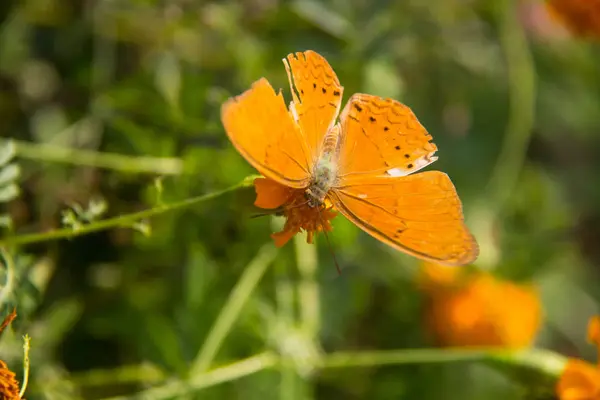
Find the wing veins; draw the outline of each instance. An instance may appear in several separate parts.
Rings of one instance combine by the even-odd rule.
[[[299,167],[305,172],[309,175],[310,175],[310,173],[306,168],[305,166],[304,166],[290,155],[283,149],[282,148],[281,152],[291,160]],[[308,165],[308,162],[307,163]]]
[[[338,191],[342,193],[347,196],[365,204],[377,208],[382,211],[397,219],[401,220],[404,222],[423,222],[421,223],[433,222],[431,221],[425,220],[409,219],[401,217],[398,215],[391,212],[384,207],[357,196],[344,191]],[[444,222],[463,221],[463,219],[459,218],[449,218],[438,222]],[[407,229],[422,231],[426,231],[415,227],[407,227]],[[431,216],[440,215],[444,215],[448,213],[443,213],[441,214],[430,214]],[[443,200],[443,198],[439,198],[438,200]]]
[[[361,198],[355,195],[347,193],[348,192],[343,191],[339,191],[339,193],[343,193],[343,194],[356,200],[363,203],[376,208],[384,212],[397,219],[404,221],[403,219],[384,208],[383,207]],[[340,199],[339,195],[337,199]],[[335,191],[338,192],[337,188]]]
[[[367,185],[345,185],[347,186],[334,187],[334,189],[348,195],[357,196],[343,189],[350,187],[365,186]],[[435,192],[423,192],[403,193],[402,196],[404,197],[408,197],[426,195],[435,193],[439,193],[437,191]],[[439,200],[446,199],[449,197],[436,197],[435,200]],[[448,190],[443,192],[446,194],[453,191]],[[382,184],[385,185],[390,185],[388,184]]]
[[[238,147],[238,151],[248,160],[252,160],[251,164],[261,166],[259,167],[263,169],[280,178],[285,182],[296,183],[301,184],[299,183],[306,184],[310,178],[308,177],[299,180],[297,179],[291,179],[285,176],[281,173],[260,162],[253,157],[246,151],[240,147]]]
[[[393,238],[382,232],[366,221],[358,217],[351,211],[349,209],[337,195],[338,194],[333,193],[334,196],[337,197],[338,203],[343,207],[345,212],[353,218],[360,227],[361,223],[363,226],[371,231],[376,233],[384,238],[390,242],[395,244],[411,252],[412,253],[426,259],[433,260],[444,261],[444,258],[436,257],[409,247],[401,243],[400,241]]]

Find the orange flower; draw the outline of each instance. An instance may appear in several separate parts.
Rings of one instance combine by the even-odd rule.
[[[516,348],[529,346],[534,339],[541,323],[541,304],[536,289],[529,285],[522,285],[507,281],[500,280],[487,273],[480,272],[465,274],[464,270],[431,263],[424,263],[422,271],[421,286],[427,296],[426,324],[439,345],[444,346],[502,346]]]
[[[0,359],[0,399],[5,400],[20,400],[21,398],[19,394],[19,384],[15,377],[14,373],[8,369],[7,365],[2,361]]]
[[[563,25],[576,36],[600,38],[600,0],[549,0],[546,4],[548,10],[551,16]]]
[[[270,235],[274,240],[277,247],[283,246],[296,234],[304,230],[307,232],[307,243],[313,243],[314,232],[327,231],[331,231],[332,227],[330,221],[337,215],[330,203],[326,200],[325,204],[320,207],[310,207],[304,195],[304,189],[295,189],[284,186],[270,179],[264,178],[256,178],[254,184],[257,195],[255,206],[265,209],[276,210],[284,215],[286,219],[283,231]]]
[[[8,369],[8,366],[4,362],[0,360],[0,399],[5,400],[20,400],[21,398],[19,394],[19,384],[15,377],[15,373]],[[16,318],[16,312],[14,309],[4,320],[0,326],[0,333]]]
[[[598,347],[598,365],[596,366],[584,361],[576,359],[570,359],[559,379],[556,390],[560,400],[600,400],[600,316],[596,316],[591,319],[588,327],[588,340]]]

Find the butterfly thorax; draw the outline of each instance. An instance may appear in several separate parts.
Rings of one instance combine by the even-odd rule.
[[[313,207],[322,206],[329,191],[334,185],[337,178],[337,174],[338,164],[337,160],[339,139],[339,127],[335,126],[325,137],[321,154],[317,161],[313,170],[312,179],[305,193],[309,206]]]

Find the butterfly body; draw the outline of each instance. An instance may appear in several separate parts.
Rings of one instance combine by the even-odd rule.
[[[370,235],[399,250],[419,258],[450,265],[462,265],[472,262],[478,255],[477,243],[464,224],[461,202],[449,177],[439,171],[415,172],[434,162],[437,149],[431,136],[408,107],[398,101],[361,93],[353,94],[340,114],[343,89],[329,63],[313,50],[288,55],[284,61],[290,84],[293,99],[288,109],[281,94],[276,92],[265,78],[256,81],[249,90],[225,103],[222,108],[222,118],[225,129],[235,147],[265,178],[259,185],[255,182],[257,193],[256,204],[263,208],[282,209],[287,221],[283,231],[273,235],[278,245],[282,245],[299,231],[306,230],[311,241],[313,232],[328,230],[333,211],[339,212]]]
[[[329,192],[336,183],[338,179],[338,161],[339,153],[338,149],[339,137],[339,126],[335,125],[326,135],[323,142],[321,154],[316,161],[313,171],[311,181],[305,193],[309,207],[315,207],[322,206]]]

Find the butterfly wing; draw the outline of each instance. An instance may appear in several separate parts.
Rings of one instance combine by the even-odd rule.
[[[295,188],[302,188],[307,186],[310,180],[311,165],[309,161],[309,152],[300,128],[286,107],[282,94],[277,94],[266,79],[262,78],[253,84],[251,88],[242,94],[225,102],[221,109],[221,118],[226,131],[230,139],[236,148],[252,166],[265,176],[287,186]]]
[[[396,176],[403,176],[416,171],[428,165],[438,159],[432,155],[437,151],[436,145],[431,142],[432,138],[413,113],[410,108],[395,100],[364,94],[355,94],[350,98],[341,115],[342,132],[341,141],[341,151],[339,155],[339,168],[341,177],[349,179],[353,177],[360,178],[366,175],[380,175],[386,173]]]
[[[343,90],[335,73],[325,58],[313,51],[308,51],[289,54],[284,61],[292,93],[293,100],[290,106],[290,110],[297,120],[310,151],[311,162],[315,163],[319,156],[324,136],[333,126],[338,115],[341,105]]]
[[[436,171],[428,171],[414,175],[399,177],[383,176],[350,182],[331,190],[330,196],[335,208],[367,233],[399,250],[419,258],[450,265],[462,265],[470,263],[475,260],[478,254],[478,245],[464,224],[461,202],[451,181],[446,174]]]
[[[465,225],[460,200],[449,177],[444,173],[433,171],[409,175],[435,161],[434,153],[438,150],[431,136],[419,122],[410,108],[397,101],[364,94],[357,94],[352,96],[342,112],[338,180],[330,192],[330,197],[336,208],[358,226],[381,241],[418,258],[453,265],[462,265],[474,261],[479,253],[477,243]]]

